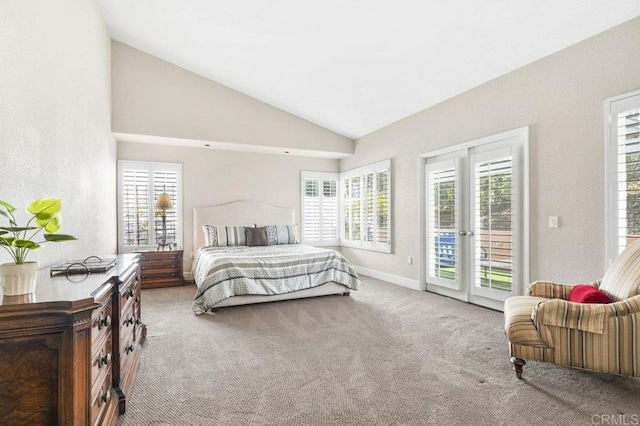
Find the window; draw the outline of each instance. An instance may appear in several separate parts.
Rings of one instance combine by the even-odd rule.
[[[390,180],[391,168],[391,161],[387,160],[379,163],[345,172],[340,174],[340,185],[342,189],[341,202],[341,232],[340,245],[389,252],[391,251],[390,207],[390,198],[391,184]]]
[[[118,161],[118,247],[121,254],[144,248],[155,248],[163,238],[162,213],[154,207],[159,196],[166,191],[174,207],[166,211],[166,242],[179,246],[182,242],[182,194],[181,189],[182,169],[181,164],[122,161]]]
[[[607,252],[608,260],[612,261],[624,248],[634,241],[640,238],[640,91],[607,100],[605,104],[606,118],[606,171],[607,182],[606,187],[607,215]]]
[[[338,230],[338,173],[301,172],[302,200],[302,240],[306,243],[316,245],[339,245]]]

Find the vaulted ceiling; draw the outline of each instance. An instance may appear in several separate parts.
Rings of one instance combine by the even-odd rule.
[[[470,0],[447,1],[439,0],[328,0],[318,1],[282,0],[263,1],[259,0],[98,0],[112,38],[346,136],[355,139],[640,15],[640,2],[636,0],[492,0],[481,2]]]

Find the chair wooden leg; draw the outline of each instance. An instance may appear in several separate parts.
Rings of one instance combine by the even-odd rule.
[[[349,296],[350,294],[350,292],[343,292],[342,295],[345,296]]]
[[[522,379],[523,366],[526,365],[526,361],[522,359],[515,357],[511,357],[509,361],[513,364],[513,368],[517,378]]]

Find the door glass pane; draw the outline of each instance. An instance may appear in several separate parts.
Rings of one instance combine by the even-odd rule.
[[[428,272],[429,276],[455,281],[457,277],[456,234],[457,213],[456,204],[456,169],[452,167],[428,172],[427,180],[428,184],[428,232],[429,236],[428,243]]]
[[[513,200],[512,185],[513,175],[512,160],[511,157],[476,163],[474,176],[475,212],[475,266],[475,286],[500,291],[511,292],[512,286],[513,246],[512,211]]]

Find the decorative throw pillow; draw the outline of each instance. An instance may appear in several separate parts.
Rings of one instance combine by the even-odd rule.
[[[605,304],[610,303],[610,298],[606,294],[592,286],[584,284],[574,285],[569,294],[569,300],[573,302],[582,303],[596,303]]]
[[[299,244],[299,240],[297,234],[297,225],[269,225],[265,227],[267,232],[268,237],[269,245],[290,244]]]
[[[203,224],[202,229],[204,233],[204,238],[205,246],[218,246],[217,233],[217,228],[216,226],[208,225],[204,225]]]
[[[246,241],[245,226],[222,226],[204,225],[203,230],[205,234],[205,246],[242,246],[246,245]]]
[[[269,241],[267,233],[266,227],[256,227],[252,228],[248,227],[245,229],[246,235],[246,242],[247,246],[269,246]]]

